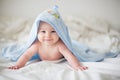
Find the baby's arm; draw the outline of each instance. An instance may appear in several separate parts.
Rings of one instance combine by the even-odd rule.
[[[85,70],[89,68],[85,66],[82,66],[78,60],[71,52],[66,46],[62,43],[59,48],[59,49],[61,53],[67,60],[74,69],[79,70]]]
[[[35,42],[31,47],[26,50],[24,54],[23,52],[23,54],[18,60],[16,64],[16,65],[8,67],[10,69],[18,69],[24,66],[27,62],[37,51],[37,46]]]

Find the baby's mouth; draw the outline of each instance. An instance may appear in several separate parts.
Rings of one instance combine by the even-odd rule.
[[[44,41],[51,41],[53,39],[44,39]]]

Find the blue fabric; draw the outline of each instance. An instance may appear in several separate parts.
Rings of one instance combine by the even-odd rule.
[[[26,44],[21,46],[16,47],[15,45],[8,47],[3,49],[2,56],[3,57],[5,57],[13,61],[19,60],[17,59],[33,44],[36,39],[37,41],[37,33],[40,22],[40,21],[44,21],[48,23],[54,28],[61,39],[72,53],[76,56],[79,61],[100,61],[107,57],[114,57],[118,55],[118,53],[102,54],[95,52],[91,50],[85,45],[79,43],[70,39],[70,38],[67,26],[66,26],[61,17],[58,11],[57,5],[56,7],[55,5],[52,9],[44,11],[45,12],[40,13],[36,19],[31,30],[29,39],[28,40]],[[39,57],[38,55],[34,55],[31,59],[38,59]]]

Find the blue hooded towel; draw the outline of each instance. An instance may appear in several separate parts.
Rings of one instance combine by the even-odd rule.
[[[22,46],[12,45],[14,46],[7,47],[3,49],[2,53],[2,57],[4,57],[8,59],[13,61],[17,61],[20,56],[34,43],[37,39],[37,31],[39,27],[40,22],[43,21],[49,23],[55,30],[61,39],[70,51],[76,56],[78,60],[83,62],[86,61],[100,61],[107,57],[114,57],[118,55],[118,53],[109,53],[103,54],[97,53],[91,50],[86,46],[70,39],[70,38],[67,26],[66,26],[61,17],[58,11],[58,7],[56,6],[52,7],[54,8],[45,11],[41,13],[40,14],[36,19],[31,30],[29,38],[26,44]],[[31,60],[35,59],[39,59],[40,58],[37,54],[36,52],[36,56],[35,54],[31,59]]]

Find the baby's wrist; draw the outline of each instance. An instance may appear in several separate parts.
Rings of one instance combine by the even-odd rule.
[[[80,65],[75,65],[72,67],[76,68],[82,66]]]
[[[17,64],[15,66],[18,68],[24,67],[21,65]]]

